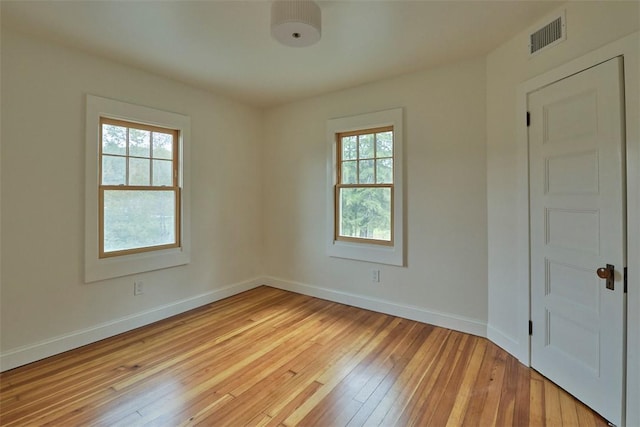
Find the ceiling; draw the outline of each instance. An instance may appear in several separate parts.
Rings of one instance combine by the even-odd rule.
[[[270,4],[269,0],[251,1],[14,1],[1,0],[2,24],[152,72],[228,96],[258,107],[268,107],[389,77],[485,54],[522,30],[527,28],[558,6],[559,1],[410,1],[398,0],[376,1],[318,1],[322,14],[322,39],[315,45],[304,48],[283,47],[270,37]]]

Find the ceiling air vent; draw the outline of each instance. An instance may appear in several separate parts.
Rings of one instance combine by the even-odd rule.
[[[529,35],[529,55],[533,55],[538,53],[543,50],[553,46],[565,40],[566,38],[566,33],[565,12],[563,11],[558,15],[553,16],[551,20],[547,22],[544,26],[539,27]]]

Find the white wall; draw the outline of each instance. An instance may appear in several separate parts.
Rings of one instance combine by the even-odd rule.
[[[261,202],[262,112],[182,84],[79,52],[24,36],[2,25],[2,159],[2,242],[1,347],[3,368],[44,356],[53,349],[61,350],[186,309],[255,285],[254,279],[262,274],[262,209]],[[191,263],[185,266],[88,284],[83,283],[84,225],[84,101],[87,93],[184,114],[191,117],[192,145],[191,150],[192,250]],[[133,278],[144,279],[145,295],[133,297]]]
[[[272,283],[287,288],[379,310],[460,328],[484,335],[487,316],[486,249],[485,64],[483,59],[474,59],[445,67],[416,73],[323,96],[269,110],[266,114],[265,169],[264,179],[265,249],[266,271],[272,276]],[[325,252],[327,227],[325,202],[327,142],[325,138],[328,119],[394,108],[404,107],[407,267],[396,267],[328,257]],[[370,280],[372,268],[381,269],[381,282],[374,284]]]
[[[488,326],[488,337],[523,359],[529,357],[520,351],[528,337],[522,315],[529,307],[518,307],[519,288],[517,284],[523,276],[528,277],[528,272],[522,262],[523,242],[523,225],[526,232],[526,224],[519,223],[523,217],[519,213],[522,206],[526,210],[526,200],[522,196],[522,175],[520,171],[519,156],[523,148],[518,146],[516,124],[526,118],[516,116],[517,106],[516,94],[519,84],[535,76],[559,66],[638,30],[639,26],[639,2],[568,2],[561,7],[566,9],[567,27],[567,40],[529,59],[526,52],[528,31],[524,31],[491,53],[487,57],[487,173],[489,305]],[[629,354],[640,352],[640,333],[637,323],[640,298],[634,296],[640,289],[629,292],[630,303],[629,344],[639,348]],[[630,402],[639,402],[640,373],[637,358],[629,360],[629,370]],[[629,406],[629,425],[640,425],[639,404]],[[628,88],[627,96],[637,112],[637,82],[636,89]],[[629,265],[638,268],[638,259],[629,259]],[[637,119],[631,116],[630,124],[637,127]],[[630,53],[637,63],[638,50]],[[639,236],[629,235],[632,241]]]

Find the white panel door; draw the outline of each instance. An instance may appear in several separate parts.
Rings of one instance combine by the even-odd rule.
[[[556,82],[528,94],[530,169],[531,271],[531,315],[533,323],[531,342],[531,363],[534,368],[578,398],[614,424],[620,425],[623,416],[624,328],[625,310],[624,285],[625,248],[623,95],[622,58],[616,58]],[[613,289],[607,289],[607,280],[598,277],[596,270],[613,264]]]

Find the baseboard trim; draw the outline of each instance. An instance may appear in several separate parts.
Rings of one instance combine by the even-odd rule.
[[[394,303],[374,298],[301,283],[274,277],[265,277],[262,283],[276,288],[332,301],[361,308],[405,318],[483,337],[487,337],[487,326],[478,320],[450,314],[433,311],[418,307]]]
[[[257,287],[265,284],[261,278],[255,278],[250,280],[230,285],[223,288],[181,300],[145,311],[83,329],[75,331],[33,344],[10,350],[0,354],[0,371],[4,371],[58,354],[147,325],[187,311],[234,295]]]
[[[10,350],[0,354],[0,372],[5,371],[117,335],[237,294],[263,285],[387,314],[488,338],[492,341],[512,354],[517,354],[518,345],[500,332],[475,319],[429,310],[419,307],[394,303],[371,297],[354,294],[273,277],[267,276],[238,283],[185,299],[91,327],[75,331],[33,344]]]

